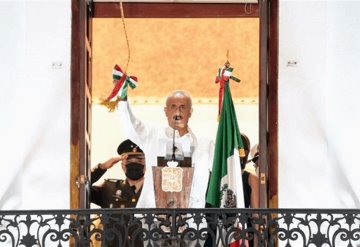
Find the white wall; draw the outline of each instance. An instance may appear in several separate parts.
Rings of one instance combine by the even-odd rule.
[[[357,182],[359,171],[356,158],[359,135],[359,93],[358,79],[359,57],[360,23],[357,11],[360,7],[359,1],[280,1],[279,122],[279,207],[359,207],[360,187]],[[70,0],[58,1],[30,1],[0,1],[0,76],[0,89],[2,93],[0,108],[1,117],[0,126],[0,209],[32,209],[69,208],[70,100],[70,43],[71,23]],[[287,60],[298,60],[298,67],[286,67]],[[115,153],[115,142],[102,145]],[[52,69],[53,62],[62,62],[62,69]],[[209,121],[215,121],[216,116],[210,117]],[[99,161],[106,157],[99,157]]]
[[[329,172],[329,179],[335,187],[334,191],[336,194],[340,206],[349,207],[360,208],[360,188],[359,179],[360,169],[359,162],[356,156],[358,152],[358,148],[357,144],[360,139],[360,81],[358,72],[360,67],[360,49],[359,45],[360,41],[360,18],[358,11],[360,8],[360,1],[350,1],[346,2],[336,1],[328,4],[328,8],[329,22],[327,26],[327,62],[328,99],[328,114],[326,131],[328,139],[329,156],[332,160]]]
[[[280,1],[280,28],[279,71],[279,207],[304,208],[314,207],[325,208],[359,208],[360,187],[355,178],[360,172],[360,167],[355,164],[356,144],[359,140],[360,110],[358,77],[357,73],[360,63],[358,59],[360,52],[358,45],[360,40],[360,20],[356,11],[360,9],[360,1]],[[287,61],[297,61],[297,67],[287,67]]]
[[[64,1],[30,1],[0,1],[1,48],[0,67],[1,80],[0,91],[4,94],[1,98],[1,129],[0,150],[1,154],[0,193],[0,209],[36,209],[69,208],[69,174],[70,152],[70,43],[71,17],[70,0]],[[61,68],[53,68],[54,61],[62,64]]]

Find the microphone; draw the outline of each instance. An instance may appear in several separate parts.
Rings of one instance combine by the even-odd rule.
[[[175,161],[175,152],[177,148],[175,144],[175,127],[174,125],[173,134],[173,145],[172,152],[173,150],[172,157],[172,161]],[[178,120],[180,120],[180,116],[179,115],[175,115],[173,118],[174,122]]]

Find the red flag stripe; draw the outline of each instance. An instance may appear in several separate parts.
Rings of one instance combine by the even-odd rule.
[[[122,86],[126,78],[126,74],[123,74],[123,75],[118,82],[117,82],[110,95],[108,96],[107,101],[111,100],[114,96],[115,97]]]

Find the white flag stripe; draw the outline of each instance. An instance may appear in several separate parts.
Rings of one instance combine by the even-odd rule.
[[[232,190],[236,196],[237,208],[245,208],[243,190],[242,176],[241,169],[240,160],[237,149],[234,149],[234,154],[231,156],[227,158],[227,175],[222,178],[221,183],[221,188],[224,184],[228,183],[228,188]],[[220,207],[224,207],[226,198],[227,197],[223,195]]]
[[[245,207],[244,200],[243,186],[242,177],[241,167],[239,155],[239,152],[237,148],[234,149],[234,154],[230,157],[227,160],[228,168],[229,182],[229,186],[230,188],[234,188],[234,191],[237,197],[237,208],[243,208]]]

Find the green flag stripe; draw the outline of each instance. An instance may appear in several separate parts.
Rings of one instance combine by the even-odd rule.
[[[216,207],[220,207],[221,189],[221,179],[227,175],[227,158],[234,155],[234,149],[243,148],[243,144],[241,138],[237,120],[234,105],[231,96],[230,88],[228,83],[225,83],[225,90],[223,100],[223,104],[221,113],[220,120],[217,131],[212,171],[210,178],[208,192],[206,197],[206,201],[210,204]]]

